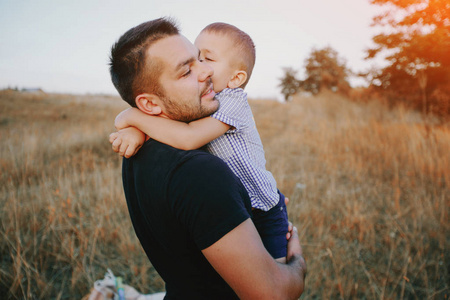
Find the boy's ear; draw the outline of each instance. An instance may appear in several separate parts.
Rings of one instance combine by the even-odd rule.
[[[239,70],[235,72],[233,77],[232,78],[228,83],[228,87],[232,89],[237,88],[244,84],[246,82],[247,78],[247,74],[246,72],[242,70]]]
[[[161,102],[158,96],[157,96],[153,94],[144,93],[139,95],[135,98],[135,102],[138,108],[138,109],[147,114],[152,115],[159,115],[162,113]]]

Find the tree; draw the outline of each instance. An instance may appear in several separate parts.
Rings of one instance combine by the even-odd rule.
[[[382,69],[377,70],[370,79],[372,85],[381,89],[391,102],[403,101],[421,109],[426,114],[429,110],[442,114],[449,115],[450,92],[448,87],[450,83],[450,57],[449,53],[450,45],[450,3],[446,0],[371,0],[372,4],[384,6],[387,8],[386,12],[374,18],[373,26],[379,26],[387,28],[388,33],[384,33],[374,36],[373,40],[376,46],[367,52],[367,60],[383,54],[388,53],[385,58],[388,62],[388,66]]]
[[[284,75],[281,79],[280,77],[281,82],[279,85],[281,88],[281,92],[284,96],[286,103],[290,100],[292,95],[293,95],[298,92],[299,86],[299,82],[296,78],[297,71],[291,68],[284,68]]]
[[[336,51],[330,47],[326,47],[322,49],[313,49],[310,54],[310,55],[305,61],[306,79],[300,82],[300,88],[315,94],[319,93],[323,89],[327,89],[336,92],[344,93],[344,94],[348,93],[350,86],[348,82],[348,77],[351,73],[343,59],[339,58],[337,51]]]

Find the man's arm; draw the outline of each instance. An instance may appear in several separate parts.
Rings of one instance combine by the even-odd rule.
[[[120,113],[116,118],[115,124],[117,129],[121,129],[132,126],[137,128],[152,138],[166,144],[179,149],[186,150],[198,149],[211,141],[224,134],[230,127],[230,126],[214,118],[208,117],[188,123],[181,122],[165,118],[148,115],[135,108],[130,108]]]
[[[265,249],[253,223],[249,218],[202,252],[210,263],[221,276],[225,280],[241,299],[298,299],[302,293],[304,288],[304,280],[306,273],[306,264],[302,255],[302,249],[299,242],[297,233],[295,228],[291,233],[291,237],[288,244],[287,264],[279,264],[271,257]]]

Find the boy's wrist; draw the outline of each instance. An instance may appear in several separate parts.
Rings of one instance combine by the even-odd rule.
[[[140,120],[140,122],[144,122],[144,120],[141,120],[143,115],[146,116],[148,116],[139,110],[140,109],[135,108],[131,108],[124,116],[124,120],[125,124],[129,127],[136,127],[137,129],[139,123],[138,120]]]
[[[120,130],[125,128],[132,127],[134,126],[133,121],[138,115],[135,113],[135,109],[133,108],[128,108],[117,115],[115,119],[115,126],[117,130]]]

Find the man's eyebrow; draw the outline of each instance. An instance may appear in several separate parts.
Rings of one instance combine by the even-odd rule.
[[[190,64],[196,60],[197,58],[192,57],[188,59],[179,63],[176,67],[176,71],[178,71],[185,66]]]

